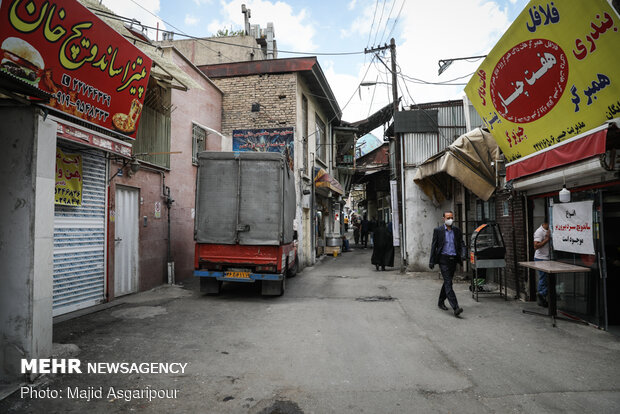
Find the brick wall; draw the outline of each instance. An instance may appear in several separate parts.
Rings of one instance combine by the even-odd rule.
[[[224,92],[222,107],[222,133],[227,136],[231,136],[234,129],[274,128],[296,125],[296,104],[297,76],[294,72],[284,74],[272,74],[213,79],[214,83]],[[260,104],[260,112],[250,112],[254,103]]]
[[[515,269],[515,252],[516,254],[516,262],[527,261],[526,221],[525,206],[522,197],[509,193],[501,193],[496,195],[496,219],[500,226],[506,249],[506,272],[507,286],[515,295],[517,292],[517,287],[515,279],[519,281],[518,292],[521,298],[529,299],[527,293],[526,272],[518,266]],[[508,216],[505,215],[504,202],[508,202]],[[514,228],[513,225],[513,216],[514,218]]]

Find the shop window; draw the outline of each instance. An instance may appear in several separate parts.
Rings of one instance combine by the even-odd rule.
[[[207,132],[205,129],[195,124],[192,124],[192,163],[197,166],[198,160],[198,153],[206,150]]]

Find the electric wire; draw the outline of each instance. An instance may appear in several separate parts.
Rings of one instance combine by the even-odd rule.
[[[168,33],[185,37],[189,39],[196,40],[202,43],[206,42],[225,45],[233,47],[237,47],[255,50],[260,52],[261,48],[250,46],[236,44],[224,41],[190,35],[182,31],[177,32],[163,29],[137,22],[140,26],[147,29],[164,31]],[[277,52],[287,54],[311,56],[344,56],[365,54],[365,51],[337,52],[317,52],[295,51],[278,49]],[[107,18],[124,22],[131,22],[132,20],[126,17],[107,12],[96,8],[91,8],[95,14],[103,15]],[[154,13],[148,12],[166,24],[178,30],[175,26],[157,16]],[[211,51],[220,52],[219,50],[210,49]],[[230,57],[225,56],[226,58],[231,59]],[[133,20],[134,23],[137,21]]]
[[[403,0],[401,4],[401,6],[396,18],[388,35],[387,38],[390,38],[396,26],[399,19],[405,3],[406,1],[407,0]]]
[[[414,105],[418,107],[417,109],[422,111],[426,117],[430,119],[433,124],[437,127],[438,133],[443,139],[445,143],[449,142],[448,138],[445,136],[437,120],[432,117],[426,110],[418,105],[409,90],[405,81],[405,80],[402,75],[400,75],[403,85],[404,83],[405,89],[410,99],[413,104]]]
[[[374,104],[374,99],[377,88],[377,82],[378,76],[375,81],[375,86],[374,84],[373,93],[371,99],[371,100],[368,111],[367,117],[370,116],[370,111],[371,113],[373,102]]]
[[[134,0],[129,0],[133,3],[154,17],[160,20],[166,24],[182,33],[183,35],[188,36],[187,34],[177,27],[166,21],[140,4]],[[230,57],[225,55],[219,51],[210,48],[205,44],[203,43],[204,46],[210,50],[217,53],[232,62],[234,61],[234,59]],[[159,30],[156,27],[155,30]]]
[[[377,26],[377,30],[374,37],[373,44],[376,44],[377,35],[378,35],[380,28],[385,8],[386,2],[386,0],[383,0],[383,6],[382,8],[379,22]]]
[[[392,5],[390,11],[386,20],[386,25],[385,23],[384,29],[380,38],[379,43],[383,42],[385,32],[389,24],[389,20],[392,14],[392,12],[396,3],[396,0],[392,0]],[[384,39],[387,40],[387,39],[388,38]]]
[[[373,14],[373,18],[370,30],[369,29],[369,34],[366,47],[368,48],[370,45],[370,40],[372,36],[372,31],[374,26],[374,22],[375,22],[378,4],[379,0],[376,0],[375,5],[375,9]]]

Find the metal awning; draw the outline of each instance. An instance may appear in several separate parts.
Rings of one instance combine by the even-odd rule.
[[[0,92],[12,98],[19,100],[25,100],[21,95],[33,98],[37,98],[40,102],[47,103],[53,96],[53,95],[40,89],[37,87],[5,71],[0,71]]]
[[[430,198],[441,202],[445,184],[445,175],[449,175],[461,183],[480,198],[485,201],[489,199],[496,189],[496,182],[494,162],[499,159],[500,153],[499,147],[490,133],[478,128],[461,136],[447,148],[419,165],[414,180]]]
[[[330,190],[340,195],[344,195],[344,190],[340,183],[334,178],[327,173],[327,171],[319,167],[314,167],[314,176],[315,188],[320,189],[325,189]]]
[[[608,132],[611,131],[612,135],[617,138],[618,134],[618,129],[616,123],[620,122],[620,118],[617,118],[602,125],[562,142],[507,164],[506,167],[506,181],[518,179],[558,167],[564,166],[602,154],[604,154],[610,145],[616,147],[616,143],[608,142]]]
[[[388,122],[392,119],[394,112],[394,103],[391,102],[368,117],[368,118],[354,122],[350,122],[342,121],[340,128],[356,128],[356,135],[359,137],[363,136],[380,126]],[[400,99],[399,97],[398,103],[400,103]]]

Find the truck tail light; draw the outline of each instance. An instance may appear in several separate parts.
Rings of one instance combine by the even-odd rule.
[[[259,272],[276,272],[276,266],[272,265],[262,265],[260,266],[256,266],[256,271]]]

